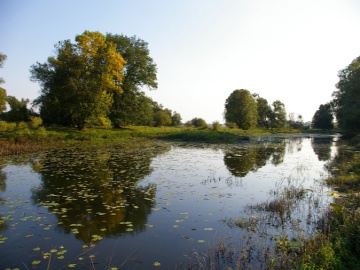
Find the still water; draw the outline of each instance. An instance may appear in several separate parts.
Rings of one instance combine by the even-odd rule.
[[[337,152],[336,137],[316,137],[270,137],[252,140],[243,144],[225,145],[163,143],[135,151],[127,151],[120,147],[108,149],[78,148],[54,150],[35,156],[0,159],[0,268],[39,269],[157,269],[185,269],[189,261],[198,260],[208,267],[213,263],[210,254],[223,254],[214,259],[219,268],[234,266],[235,257],[243,256],[243,263],[251,266],[255,268],[266,265],[270,255],[276,258],[276,246],[286,238],[295,245],[316,231],[322,216],[331,201],[331,191],[322,182],[328,175],[326,165]]]

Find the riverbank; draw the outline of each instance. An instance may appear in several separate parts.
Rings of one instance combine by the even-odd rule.
[[[30,131],[25,133],[17,132],[0,136],[0,155],[6,155],[37,152],[52,148],[63,147],[69,145],[74,145],[91,142],[92,145],[110,144],[131,141],[135,139],[157,139],[174,141],[212,143],[235,143],[249,140],[251,137],[275,134],[284,134],[295,133],[299,134],[299,130],[289,129],[274,129],[270,130],[264,129],[253,129],[249,130],[233,129],[222,127],[215,130],[214,128],[199,129],[188,127],[147,127],[132,126],[121,129],[87,129],[82,131],[66,128],[48,128],[40,133]]]

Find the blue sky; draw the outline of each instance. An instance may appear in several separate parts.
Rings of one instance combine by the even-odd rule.
[[[29,69],[32,64],[45,62],[49,56],[53,55],[54,45],[60,40],[71,39],[87,30],[138,37],[148,42],[151,55],[157,65],[158,89],[153,91],[146,91],[147,95],[171,110],[179,112],[184,122],[198,116],[210,123],[216,120],[222,122],[225,99],[236,89],[247,89],[252,93],[256,92],[271,102],[279,100],[285,104],[288,113],[302,114],[306,121],[310,120],[320,104],[328,102],[338,80],[337,73],[360,55],[360,1],[356,0],[137,0],[130,1],[118,0],[95,1],[91,0],[63,0],[59,1],[41,0],[0,0],[0,51],[8,56],[0,75],[7,82],[1,86],[7,90],[7,94],[22,98],[35,99],[39,94],[39,85],[30,81]]]

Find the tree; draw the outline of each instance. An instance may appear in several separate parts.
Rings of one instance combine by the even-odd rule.
[[[252,95],[255,98],[257,106],[258,117],[257,124],[258,127],[267,128],[269,127],[269,122],[271,117],[272,111],[271,107],[266,99],[259,96],[260,95],[256,93]]]
[[[289,118],[287,122],[288,124],[291,128],[300,129],[303,127],[303,120],[302,115],[299,115],[298,113],[297,117],[295,113],[289,113]]]
[[[6,90],[0,87],[0,113],[6,110],[6,97],[7,95]]]
[[[8,104],[9,104],[10,108],[11,109],[7,112],[3,112],[1,115],[1,119],[4,119],[5,121],[12,122],[19,122],[23,121],[27,122],[30,121],[30,117],[32,113],[27,107],[30,101],[29,99],[24,99],[18,100],[16,97],[12,96],[7,96],[5,99]]]
[[[273,108],[271,118],[271,127],[276,128],[281,128],[285,127],[286,123],[286,112],[284,103],[278,100],[277,100],[273,102],[272,106]]]
[[[111,94],[122,92],[121,85],[123,78],[123,67],[125,62],[121,55],[116,51],[116,47],[112,42],[107,42],[105,36],[98,32],[85,31],[83,34],[76,36],[74,45],[68,40],[59,42],[55,47],[56,51],[56,57],[49,57],[47,63],[42,64],[37,63],[31,67],[31,79],[40,83],[41,87],[41,95],[33,103],[40,106],[40,113],[45,123],[50,124],[59,124],[67,126],[75,126],[80,130],[84,128],[86,123],[91,117],[106,116],[113,101]]]
[[[126,62],[124,66],[124,78],[121,84],[124,93],[114,92],[113,95],[114,101],[110,110],[109,116],[115,127],[118,127],[135,123],[141,121],[139,111],[139,105],[146,105],[143,103],[145,94],[141,90],[142,87],[146,86],[150,89],[156,89],[157,85],[156,66],[151,57],[148,48],[148,43],[140,39],[135,36],[129,37],[122,35],[117,35],[107,34],[106,37],[107,41],[114,43],[116,46],[116,51],[123,56]]]
[[[225,103],[225,109],[224,114],[226,122],[232,122],[236,123],[239,128],[246,130],[252,127],[256,127],[258,117],[257,106],[256,102],[254,98],[248,90],[242,89],[233,91],[231,95],[227,99]]]
[[[183,123],[181,122],[182,120],[181,115],[175,111],[172,116],[171,118],[172,120],[172,126],[179,126]]]
[[[3,62],[4,63],[7,57],[7,56],[3,54],[0,52],[0,68],[4,67],[3,66]],[[0,84],[4,83],[5,82],[3,78],[0,77]]]
[[[337,120],[339,128],[340,128],[347,133],[358,133],[360,130],[360,56],[352,61],[352,63],[338,73],[339,81],[336,86],[338,90],[333,92],[333,102],[334,110]]]
[[[319,108],[315,113],[312,119],[312,124],[314,128],[318,128],[324,130],[329,130],[334,128],[333,117],[331,106],[329,103],[327,103],[319,106]]]
[[[206,128],[208,126],[205,120],[204,119],[195,117],[195,119],[194,117],[191,121],[191,123],[194,127],[201,128]]]
[[[158,111],[154,113],[154,120],[155,126],[168,126],[172,124],[171,113],[172,112],[167,109],[163,110],[158,110]]]
[[[151,126],[153,122],[153,115],[154,101],[150,98],[146,96],[143,92],[125,91],[124,90],[123,94],[113,94],[114,102],[110,109],[109,117],[113,124],[116,128],[125,126],[130,125],[146,125]]]
[[[6,90],[0,87],[0,113],[6,110],[6,100],[5,100],[7,93],[6,95]],[[3,66],[4,61],[6,60],[7,56],[1,53],[0,54],[0,68],[4,67]],[[0,77],[0,84],[4,83],[5,82],[3,78]]]

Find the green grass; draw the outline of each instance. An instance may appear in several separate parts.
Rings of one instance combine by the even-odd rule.
[[[181,142],[221,143],[236,143],[249,140],[253,136],[287,133],[298,133],[298,131],[293,129],[252,129],[248,130],[234,129],[223,127],[218,127],[214,129],[210,127],[199,129],[191,127],[158,127],[130,126],[120,129],[89,128],[81,131],[75,129],[58,127],[40,128],[34,129],[28,128],[21,130],[15,128],[15,123],[12,128],[10,123],[3,125],[9,130],[0,131],[0,147],[1,145],[0,155],[15,154],[38,151],[52,147],[60,147],[65,144],[77,144],[81,142],[90,142],[94,144],[121,142],[131,141],[135,138],[150,139],[157,139]]]

